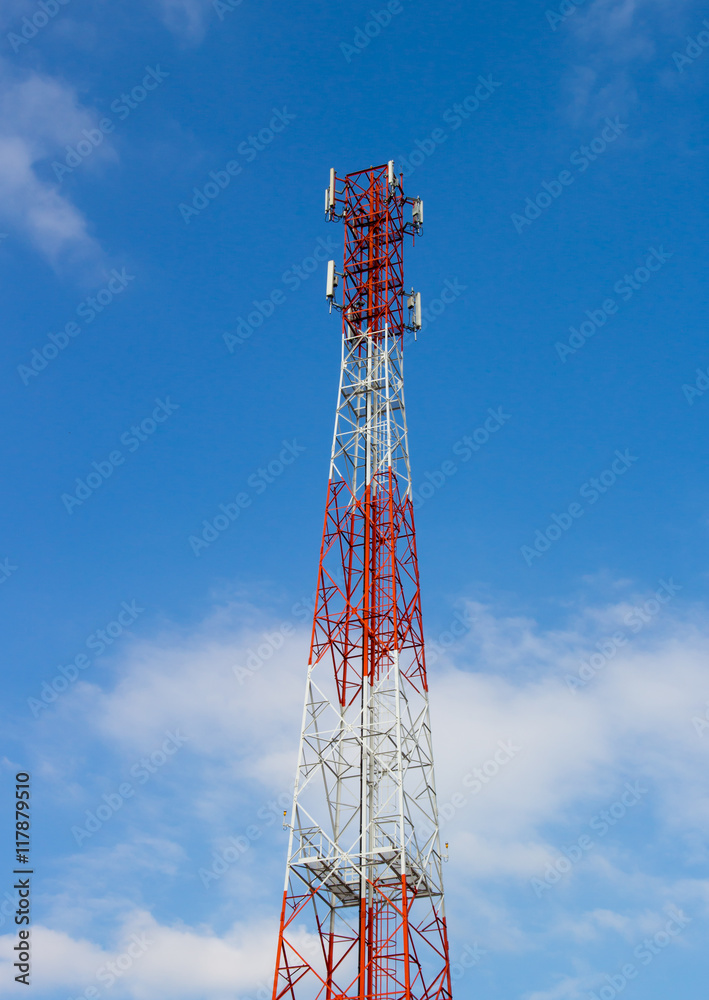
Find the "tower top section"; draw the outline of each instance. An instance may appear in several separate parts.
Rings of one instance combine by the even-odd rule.
[[[403,175],[397,175],[393,159],[385,164],[354,172],[340,178],[333,167],[325,194],[325,212],[328,220],[345,222],[344,266],[342,273],[337,272],[334,260],[328,266],[326,295],[330,304],[341,311],[343,316],[343,336],[346,341],[380,340],[402,338],[407,329],[417,331],[421,326],[421,295],[413,291],[405,293],[403,269],[403,242],[405,234],[419,235],[423,228],[423,201],[419,198],[408,198],[403,191]],[[341,301],[337,302],[337,291],[342,281]]]

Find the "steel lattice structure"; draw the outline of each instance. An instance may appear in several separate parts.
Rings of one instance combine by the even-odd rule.
[[[419,199],[407,199],[391,163],[338,178],[333,171],[326,199],[327,217],[345,221],[344,270],[337,276],[332,261],[328,273],[328,297],[342,312],[342,363],[295,792],[289,827],[288,858],[272,1000],[450,1000],[451,990],[419,583],[403,385],[403,352],[405,331],[420,326],[420,297],[410,293],[411,322],[406,326],[403,266],[403,236],[420,232],[424,209]],[[339,277],[342,281],[342,303],[333,302]],[[412,221],[404,222],[405,207],[413,207]]]

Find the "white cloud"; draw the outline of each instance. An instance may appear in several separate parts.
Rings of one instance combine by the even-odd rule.
[[[186,637],[181,630],[167,630],[154,641],[134,642],[115,688],[107,693],[96,688],[86,690],[83,710],[88,713],[91,725],[101,739],[108,739],[132,754],[159,745],[165,731],[178,724],[190,737],[190,748],[208,759],[219,762],[230,759],[233,767],[247,768],[254,778],[273,787],[292,782],[307,661],[306,630],[279,637],[278,624],[249,606],[237,605],[221,610]],[[248,671],[238,678],[235,667]],[[246,663],[256,665],[250,672]]]
[[[135,1000],[233,1000],[233,996],[251,991],[272,980],[277,938],[276,921],[265,924],[245,921],[235,925],[220,938],[207,927],[194,928],[183,925],[166,926],[160,924],[146,911],[133,911],[116,930],[112,948],[100,948],[84,938],[75,938],[64,932],[37,925],[32,929],[33,967],[32,993],[40,996],[65,991],[82,992],[91,985],[102,994],[108,989],[114,997],[129,997]],[[0,938],[0,996],[21,996],[22,985],[14,985],[11,973],[12,949],[17,937],[8,935]],[[300,934],[300,945],[307,951],[313,949],[313,938]]]
[[[459,793],[466,799],[447,827],[452,840],[459,837],[460,865],[474,876],[538,874],[547,825],[562,822],[581,833],[599,809],[613,804],[627,779],[642,779],[661,803],[661,824],[668,830],[701,829],[707,818],[707,797],[697,795],[708,751],[690,722],[701,706],[708,683],[709,635],[689,622],[655,623],[656,635],[631,636],[583,690],[569,690],[563,676],[577,671],[582,658],[597,652],[584,627],[576,631],[544,632],[515,620],[490,622],[483,610],[477,609],[480,624],[457,659],[487,666],[486,672],[474,673],[452,665],[431,682],[440,799],[443,804]],[[463,776],[492,759],[500,740],[510,740],[521,750],[473,795]],[[525,676],[520,667],[533,659],[548,666]],[[504,633],[500,642],[489,642],[493,628]],[[495,676],[504,663],[507,677]],[[601,630],[596,638],[602,641],[608,633]],[[550,846],[549,859],[559,855]]]
[[[74,89],[50,77],[31,72],[19,78],[0,59],[0,84],[2,88],[0,99],[0,225],[14,229],[58,269],[80,264],[91,265],[102,257],[100,246],[91,234],[85,216],[54,183],[41,179],[36,169],[38,162],[55,153],[58,148],[82,138],[82,130],[95,124],[92,114],[80,106]]]
[[[709,632],[704,621],[673,618],[667,607],[636,636],[623,622],[636,597],[609,605],[578,610],[563,629],[540,629],[531,618],[497,615],[479,603],[468,606],[475,626],[449,661],[438,664],[430,682],[440,802],[451,859],[446,871],[452,914],[464,907],[469,926],[484,927],[485,948],[524,951],[543,938],[582,942],[611,938],[632,941],[667,901],[706,909],[709,891],[700,879],[675,880],[642,870],[640,858],[609,835],[554,891],[552,914],[544,933],[529,930],[505,903],[503,888],[529,890],[529,879],[558,857],[561,844],[573,843],[595,814],[617,801],[626,781],[641,780],[649,792],[640,806],[644,841],[659,844],[670,833],[677,853],[700,855],[709,811],[704,785],[709,736],[702,740],[690,720],[704,709],[709,682]],[[63,765],[52,773],[59,795],[66,785],[73,793],[82,754],[66,748],[66,732],[78,733],[77,750],[95,746],[131,762],[160,744],[165,730],[177,726],[190,736],[188,753],[196,771],[180,766],[179,807],[205,824],[204,859],[224,833],[236,799],[288,789],[292,782],[305,677],[308,628],[302,627],[279,644],[279,620],[251,606],[230,603],[191,631],[168,626],[152,639],[138,641],[116,653],[113,685],[82,683],[56,703],[31,737],[44,756],[57,758],[57,742],[64,741]],[[137,901],[130,888],[150,869],[171,878],[185,860],[174,823],[169,834],[146,807],[139,835],[121,827],[121,845],[83,848],[80,858],[66,858],[64,889],[46,909],[57,927],[70,928],[75,940],[89,934],[91,912],[111,922]],[[247,962],[248,978],[270,974],[276,903],[271,921],[249,951],[254,961],[235,955],[237,937],[190,929],[150,927],[160,942],[133,974],[130,997],[192,996],[193,983],[202,982],[204,996],[214,1000],[243,987],[233,979],[234,962]],[[624,629],[628,638],[583,690],[571,691],[565,681],[608,635]],[[501,740],[520,748],[474,795],[464,776],[493,759]],[[578,872],[608,889],[608,906],[588,912],[573,890]],[[226,877],[231,905],[248,906],[255,890],[250,870],[236,866]],[[214,956],[214,969],[205,979],[182,968],[182,957],[193,949]],[[70,886],[79,864],[95,895],[72,906]],[[570,978],[535,996],[539,1000],[574,996],[579,980]],[[259,667],[240,683],[232,668],[249,664]],[[265,654],[260,665],[253,655],[260,645]],[[215,909],[224,903],[215,893]]]
[[[590,608],[567,629],[543,631],[527,618],[498,618],[480,604],[468,607],[475,626],[453,661],[439,666],[430,684],[440,804],[446,815],[445,830],[457,839],[458,862],[471,876],[532,875],[553,853],[542,831],[553,822],[583,827],[599,809],[614,802],[626,780],[644,780],[664,805],[662,823],[670,830],[694,831],[709,819],[709,802],[696,794],[703,777],[707,749],[690,720],[703,709],[708,680],[709,637],[699,626],[666,618],[635,638],[626,626],[627,639],[602,666],[584,689],[571,691],[566,681],[614,630],[629,606],[626,601],[604,609]],[[166,731],[176,727],[189,736],[188,746],[207,780],[193,807],[214,821],[226,807],[225,774],[232,796],[234,784],[270,794],[291,787],[306,670],[307,629],[288,635],[276,654],[266,639],[278,640],[277,624],[250,607],[234,605],[204,622],[191,635],[169,628],[153,640],[136,641],[117,663],[119,676],[112,690],[84,682],[44,720],[45,740],[54,741],[69,726],[76,732],[88,727],[100,744],[111,746],[131,762],[160,745]],[[493,759],[501,741],[514,747],[511,758],[475,793],[468,775]],[[259,667],[239,682],[233,668],[249,662]],[[267,655],[263,661],[252,659],[260,644]],[[73,771],[62,777],[73,788]],[[455,795],[463,795],[464,806],[455,805]]]

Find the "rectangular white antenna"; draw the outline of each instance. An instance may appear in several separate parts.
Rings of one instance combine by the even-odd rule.
[[[408,298],[407,304],[411,314],[411,324],[414,330],[420,330],[422,325],[421,293],[412,291]]]
[[[396,183],[395,175],[394,170],[394,160],[388,161],[388,184],[390,189],[394,187]]]
[[[331,302],[334,297],[337,284],[337,277],[335,273],[335,260],[329,260],[327,268],[326,291],[326,296]]]
[[[331,167],[330,174],[330,180],[328,193],[329,199],[328,210],[333,210],[335,205],[336,196],[335,185],[335,169]]]
[[[423,200],[419,198],[414,200],[413,207],[413,222],[416,229],[420,229],[423,225],[424,212],[423,207]]]

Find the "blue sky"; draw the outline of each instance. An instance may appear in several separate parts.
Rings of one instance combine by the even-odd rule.
[[[34,776],[34,996],[49,1000],[98,995],[130,1000],[260,1000],[272,970],[286,843],[279,818],[292,784],[339,363],[339,330],[324,301],[325,256],[340,259],[342,230],[323,221],[323,193],[331,165],[341,174],[394,157],[407,174],[406,192],[426,200],[426,234],[407,254],[406,279],[435,313],[407,355],[407,399],[441,806],[450,847],[447,896],[456,997],[516,1000],[705,997],[709,905],[707,764],[709,729],[706,424],[709,414],[704,190],[709,29],[697,0],[586,0],[582,3],[391,4],[391,22],[363,46],[367,25],[386,4],[96,0],[4,0],[0,19],[0,241],[3,506],[0,599],[3,617],[1,896],[12,887],[11,790],[18,768]],[[14,934],[0,905],[0,996],[22,995],[10,972]],[[189,542],[240,495],[238,518],[205,547]],[[501,743],[511,749],[498,774],[478,787],[474,769],[490,770]],[[89,831],[86,817],[108,801],[109,819]],[[490,409],[505,418],[486,438]],[[114,982],[105,969],[128,954]]]

